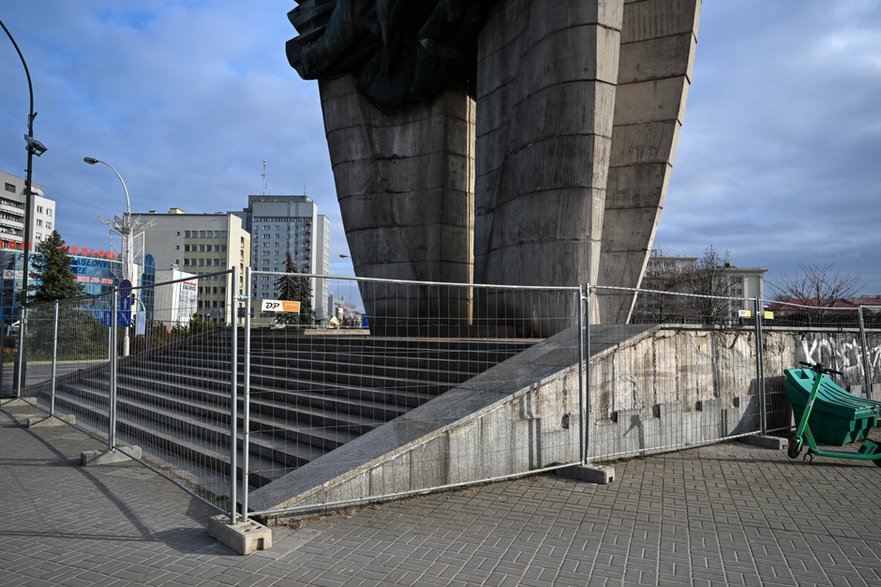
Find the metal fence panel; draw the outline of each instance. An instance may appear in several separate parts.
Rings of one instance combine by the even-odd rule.
[[[135,288],[128,295],[115,291],[108,295],[59,302],[57,323],[54,304],[36,305],[28,309],[27,351],[27,381],[23,395],[48,412],[74,417],[76,427],[120,450],[132,453],[125,447],[138,445],[143,451],[142,461],[222,512],[231,509],[231,498],[233,417],[231,413],[234,357],[232,326],[236,311],[231,301],[232,271]],[[57,345],[53,344],[53,327],[58,329]],[[56,378],[51,378],[53,364],[56,368]]]
[[[839,382],[856,395],[866,395],[866,358],[860,319],[860,309],[853,307],[830,307],[766,300],[763,303],[762,325],[766,350],[762,357],[765,371],[766,403],[768,407],[769,432],[777,432],[790,429],[793,425],[791,411],[785,392],[783,373],[785,369],[801,367],[800,362],[819,363],[845,373]],[[785,339],[797,339],[792,352],[781,355],[777,350]]]
[[[751,300],[656,291],[597,287],[592,291],[600,300],[624,293],[635,294],[636,304],[629,325],[598,325],[591,328],[591,364],[589,388],[591,409],[590,454],[593,459],[600,460],[678,449],[756,433],[761,430],[761,396],[756,374],[756,335]]]
[[[92,435],[107,439],[110,408],[108,397],[109,381],[107,374],[109,329],[104,324],[112,306],[112,298],[110,294],[34,305],[28,308],[26,330],[27,365],[24,371],[26,383],[22,388],[22,397],[36,402],[39,407],[58,416],[73,416],[78,426]],[[66,384],[64,397],[53,393],[57,380],[63,378]]]
[[[476,376],[553,335],[568,330],[571,335],[553,352],[565,353],[574,362],[578,360],[578,309],[580,291],[576,288],[518,288],[254,272],[252,282],[256,297],[247,334],[250,416],[249,423],[250,463],[248,477],[252,490],[273,482],[316,461],[345,468],[361,466],[355,453],[330,453],[370,432],[378,444],[392,440],[380,428],[396,420],[426,435],[447,427],[447,433],[437,443],[377,468],[371,479],[371,494],[375,498],[522,473],[548,466],[581,462],[578,446],[580,398],[573,389],[566,405],[552,403],[557,396],[524,393],[518,412],[459,427],[455,424],[462,395],[441,396],[450,390],[465,389],[470,401],[480,399],[480,393],[514,392],[528,365],[494,371],[493,377],[474,384]],[[298,313],[282,312],[276,302],[306,300],[278,299],[287,279],[293,289],[297,279],[307,291],[325,291],[329,297],[321,303],[301,304]],[[540,409],[544,426],[557,428],[560,434],[536,437]],[[347,502],[346,496],[330,488],[322,500]],[[474,431],[479,429],[481,450],[475,450]],[[436,409],[417,409],[439,398]]]

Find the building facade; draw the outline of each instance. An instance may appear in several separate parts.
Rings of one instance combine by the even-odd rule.
[[[173,208],[164,214],[153,211],[139,215],[144,227],[144,254],[152,257],[157,277],[164,271],[173,268],[197,276],[198,286],[197,314],[212,322],[230,322],[233,316],[230,301],[230,292],[233,287],[236,295],[244,295],[244,275],[251,258],[251,237],[245,229],[239,216],[227,213],[203,214],[189,214],[178,208]],[[239,271],[238,283],[233,284],[229,275],[211,275],[229,270],[237,267]]]
[[[68,247],[71,269],[75,276],[77,283],[82,286],[84,295],[95,296],[108,293],[117,285],[117,276],[121,270],[121,262],[117,253],[111,251],[99,250],[83,247]],[[19,319],[19,296],[17,295],[21,288],[23,275],[23,252],[14,241],[0,241],[0,318],[5,327]],[[28,283],[35,287],[40,281],[31,278]],[[31,268],[33,269],[33,253],[31,257]]]
[[[0,193],[0,240],[21,244],[24,240],[25,226],[25,207],[26,203],[25,186],[25,179],[0,171],[0,181],[3,185],[3,189]],[[55,221],[56,206],[54,201],[44,196],[41,184],[33,183],[32,188],[33,195],[30,215],[32,242],[39,243],[50,235],[55,228]],[[32,244],[31,250],[35,249]]]
[[[282,195],[248,195],[248,206],[239,214],[252,237],[251,267],[254,271],[277,273],[283,272],[286,252],[290,252],[298,272],[325,275],[329,272],[329,251],[330,223],[327,217],[318,213],[318,207],[313,200],[306,196]],[[252,281],[252,308],[259,308],[262,299],[277,299],[276,287],[278,276],[257,273]],[[316,320],[328,320],[332,310],[327,307],[327,284],[325,279],[312,279],[312,302]]]

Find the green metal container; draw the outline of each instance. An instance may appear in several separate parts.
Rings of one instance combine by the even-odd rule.
[[[864,440],[881,419],[881,402],[856,397],[837,385],[828,376],[823,375],[808,424],[817,444],[842,445]],[[800,421],[811,392],[815,374],[812,369],[785,369],[785,388],[788,399],[792,406],[796,422]]]

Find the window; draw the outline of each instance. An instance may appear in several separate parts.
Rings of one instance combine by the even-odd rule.
[[[51,208],[47,208],[46,211],[47,216],[52,217],[53,215],[53,209]]]
[[[37,213],[43,213],[44,211],[44,210],[43,206],[37,206],[36,209]]]
[[[184,246],[184,250],[185,252],[189,252],[190,250],[190,246],[189,244],[185,244]]]
[[[46,228],[48,229],[52,229],[52,223],[47,221],[46,224]]]
[[[185,238],[190,238],[191,236],[191,231],[187,230],[186,232],[185,230]]]
[[[10,183],[5,183],[5,191],[12,193],[16,193],[16,189],[14,184]]]
[[[36,222],[36,226],[41,227],[43,226],[43,222],[41,219],[37,219]]]
[[[200,231],[199,232],[199,238],[205,238],[206,236],[206,231],[202,230]]]

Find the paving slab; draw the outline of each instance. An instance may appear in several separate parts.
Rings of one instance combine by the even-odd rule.
[[[3,406],[0,415],[0,585],[447,585],[881,585],[881,508],[871,507],[881,486],[881,469],[873,464],[816,459],[813,465],[788,459],[784,453],[735,442],[614,463],[616,482],[600,486],[550,474],[333,513],[273,528],[273,548],[242,557],[208,536],[209,518],[217,512],[135,462],[90,469],[79,466],[79,453],[103,447],[70,428],[25,428],[16,419],[27,407]]]

